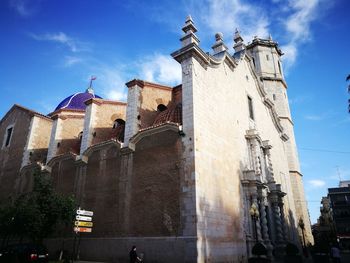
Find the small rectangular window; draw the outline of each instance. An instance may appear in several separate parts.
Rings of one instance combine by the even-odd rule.
[[[276,100],[276,96],[277,95],[273,94],[273,100]]]
[[[267,53],[266,58],[266,60],[269,61],[269,55]]]
[[[253,121],[254,119],[253,105],[252,98],[248,96],[248,102],[249,112],[249,116]]]
[[[5,147],[8,147],[10,143],[11,138],[13,130],[13,127],[11,127],[7,129],[6,136]]]

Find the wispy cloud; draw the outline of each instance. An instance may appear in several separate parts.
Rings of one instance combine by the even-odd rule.
[[[308,96],[300,95],[295,97],[289,98],[289,104],[292,105],[301,104],[306,102],[312,99],[312,97]]]
[[[244,39],[247,42],[251,41],[255,35],[261,38],[267,37],[270,33],[278,36],[279,43],[282,43],[281,48],[285,55],[282,58],[284,62],[285,72],[287,73],[297,60],[299,47],[305,42],[312,40],[312,23],[316,20],[320,19],[324,13],[322,11],[332,6],[334,1],[328,0],[284,0],[258,1],[262,3],[253,3],[247,0],[182,0],[180,5],[184,8],[177,13],[184,14],[182,13],[191,14],[199,31],[197,35],[201,38],[207,39],[211,36],[214,42],[214,34],[217,32],[222,32],[226,40],[232,39],[235,28],[239,28]],[[167,25],[172,30],[180,31],[180,28],[184,21],[185,15],[181,18],[177,15],[169,14],[169,10],[173,10],[173,4],[152,6],[143,4],[138,1],[128,1],[128,7],[130,10],[140,8],[140,4],[147,15],[147,18],[163,25]],[[167,19],[171,15],[173,19]],[[232,41],[227,46],[231,46]]]
[[[328,119],[333,118],[338,114],[337,112],[331,109],[325,112],[321,112],[316,114],[308,114],[304,115],[304,119],[312,121],[320,121]]]
[[[125,70],[119,66],[110,66],[106,65],[96,70],[96,72],[98,85],[102,93],[106,99],[121,101],[126,101],[127,95],[127,90],[125,84],[129,79],[128,76],[130,75]]]
[[[152,82],[158,82],[169,85],[176,85],[181,83],[181,67],[173,58],[168,55],[158,54],[154,54],[141,62],[140,71],[140,77],[145,80]]]
[[[139,78],[147,81],[160,83],[171,86],[178,85],[181,81],[181,66],[168,55],[158,53],[145,58],[136,63],[132,63],[128,62],[111,65],[96,61],[93,63],[86,63],[89,65],[96,65],[88,70],[97,76],[96,85],[96,92],[100,91],[104,98],[109,99],[123,101],[127,100],[127,90],[125,83],[135,78]]]
[[[38,12],[38,11],[40,7],[40,3],[43,1],[41,0],[10,0],[9,3],[10,8],[14,10],[22,17],[26,18],[31,16]]]
[[[283,24],[285,29],[288,36],[288,40],[286,44],[281,47],[285,54],[283,58],[285,67],[287,72],[291,66],[295,63],[298,53],[298,48],[301,44],[306,42],[311,39],[311,23],[319,17],[319,11],[320,7],[323,2],[328,2],[328,0],[288,0],[288,10],[292,10]]]
[[[82,58],[73,56],[65,56],[64,61],[64,67],[70,67],[76,64],[78,64],[82,62],[83,60]]]
[[[90,49],[90,43],[84,42],[69,36],[65,33],[63,32],[60,32],[56,33],[48,33],[40,35],[30,33],[29,36],[38,41],[46,41],[58,43],[63,45],[67,47],[73,52],[89,51]]]
[[[324,117],[320,115],[306,115],[304,118],[307,120],[315,121],[319,121],[324,119]]]
[[[247,40],[251,39],[255,36],[266,37],[268,36],[268,31],[269,21],[267,15],[259,6],[251,4],[246,1],[238,0],[224,0],[220,1],[214,0],[208,0],[203,3],[197,3],[208,8],[197,7],[200,12],[201,20],[211,29],[211,33],[221,32],[229,36],[233,36],[233,31],[236,27],[241,29],[243,37]]]
[[[325,186],[326,184],[326,182],[322,180],[316,179],[312,179],[314,180],[308,180],[308,184],[309,184],[311,188],[321,188]]]

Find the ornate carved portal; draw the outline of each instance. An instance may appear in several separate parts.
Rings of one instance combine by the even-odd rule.
[[[274,179],[273,166],[272,166],[270,149],[272,148],[268,141],[262,141],[256,130],[248,130],[246,136],[249,155],[249,160],[245,170],[243,171],[241,181],[243,187],[245,216],[244,226],[246,234],[247,248],[250,256],[251,250],[256,242],[260,242],[264,244],[268,251],[268,256],[272,258],[272,252],[274,248],[283,246],[286,243],[288,234],[287,233],[285,214],[283,208],[283,198],[286,194],[281,191],[281,185],[276,183]],[[258,207],[258,216],[252,214],[252,208]]]

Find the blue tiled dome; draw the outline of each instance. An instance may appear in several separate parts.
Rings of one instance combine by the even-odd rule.
[[[56,111],[60,109],[68,109],[81,110],[85,110],[86,106],[84,102],[92,98],[102,98],[99,96],[94,94],[87,91],[83,93],[77,93],[70,96],[66,98],[61,102],[58,105],[55,110]]]

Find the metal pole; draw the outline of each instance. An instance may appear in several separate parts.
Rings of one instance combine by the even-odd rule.
[[[71,262],[74,262],[75,258],[75,254],[76,240],[77,233],[75,233],[73,243],[73,249],[71,258]]]

